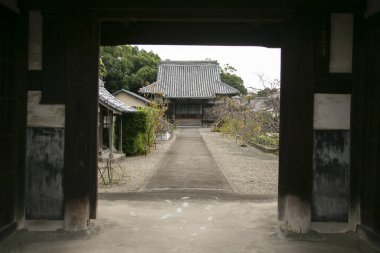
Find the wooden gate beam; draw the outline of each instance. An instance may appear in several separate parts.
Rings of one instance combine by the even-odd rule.
[[[255,11],[259,14],[265,12],[267,18],[270,13],[301,11],[324,11],[328,10],[335,11],[352,11],[360,9],[364,9],[365,5],[363,1],[353,0],[305,0],[301,1],[297,0],[278,0],[256,1],[246,0],[238,1],[228,0],[186,1],[168,0],[164,1],[148,0],[133,1],[113,0],[84,0],[80,1],[74,0],[57,1],[45,0],[32,0],[28,1],[22,1],[27,8],[32,9],[54,9],[77,8],[99,10],[104,10],[114,13],[121,10],[147,10],[150,16],[162,13],[162,17],[168,17],[167,10],[171,10],[172,14],[187,10],[187,12],[191,12],[195,18],[200,15],[202,10],[208,10],[213,12],[222,11],[227,12],[224,16],[225,20],[235,15],[234,10],[243,13],[249,11]],[[216,15],[208,15],[209,19]]]

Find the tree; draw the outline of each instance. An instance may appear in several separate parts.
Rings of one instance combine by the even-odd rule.
[[[129,90],[133,92],[138,92],[138,89],[145,85],[149,84],[155,81],[157,73],[157,66],[160,60],[159,56],[151,51],[139,50],[137,46],[123,45],[112,47],[108,46],[100,48],[100,55],[99,68],[100,75],[105,82],[105,86],[110,92],[114,92],[123,89]],[[101,68],[103,63],[105,71]]]
[[[102,60],[102,58],[99,58],[99,75],[101,79],[105,79],[103,78],[107,75],[107,71],[105,66]]]
[[[235,68],[228,64],[225,64],[221,71],[221,81],[239,90],[242,95],[247,95],[248,91],[247,90],[243,84],[244,83],[241,77],[240,77],[235,74],[236,70]]]
[[[226,98],[215,106],[212,113],[217,116],[217,120],[215,122],[214,130],[242,139],[245,142],[251,142],[276,148],[278,147],[279,139],[279,127],[280,105],[280,95],[279,91],[280,87],[280,80],[270,80],[261,75],[260,80],[261,84],[265,89],[258,92],[262,96],[255,95],[248,98],[248,96],[243,97],[243,100],[239,100],[234,98]]]
[[[257,94],[258,97],[266,97],[270,95],[271,95],[277,91],[276,89],[271,89],[266,87],[266,88],[263,89],[258,91]]]
[[[257,91],[256,93],[253,93],[253,96],[262,97],[267,97],[274,94],[278,93],[280,88],[280,80],[276,79],[267,78],[264,74],[255,74],[258,76],[260,85],[265,88],[261,89],[258,89],[251,87],[250,88]]]

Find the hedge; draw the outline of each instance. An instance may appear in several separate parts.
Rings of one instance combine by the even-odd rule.
[[[126,113],[116,119],[115,124],[115,146],[118,147],[120,138],[120,120],[122,117],[122,124],[123,128],[122,130],[123,144],[122,148],[124,153],[129,156],[141,154],[148,152],[153,143],[153,129],[149,128],[150,120],[150,113],[149,109],[140,109],[139,111],[132,113]]]

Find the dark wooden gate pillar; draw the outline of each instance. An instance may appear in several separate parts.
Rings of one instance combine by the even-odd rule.
[[[313,139],[313,28],[312,15],[303,14],[295,18],[284,23],[282,29],[281,84],[281,102],[279,175],[279,184],[278,207],[279,219],[286,227],[286,229],[301,233],[307,232],[310,228],[311,216],[311,198]]]
[[[64,179],[64,196],[65,200],[64,215],[64,229],[71,231],[86,229],[90,218],[95,218],[96,213],[97,161],[97,115],[98,93],[98,65],[99,31],[99,24],[90,11],[69,10],[66,17],[67,43],[67,77],[65,91],[65,101],[66,107],[65,120],[65,156]]]

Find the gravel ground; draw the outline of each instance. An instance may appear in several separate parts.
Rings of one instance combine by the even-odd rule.
[[[217,164],[231,186],[234,192],[242,194],[277,194],[278,174],[278,157],[273,154],[265,153],[251,146],[241,148],[240,143],[236,143],[234,139],[229,137],[222,137],[220,133],[211,132],[210,128],[199,128],[200,133]],[[142,156],[128,157],[123,160],[120,164],[122,169],[117,169],[117,173],[121,176],[116,178],[114,185],[103,185],[99,177],[99,192],[134,192],[142,190],[150,178],[156,171],[159,165],[173,142],[175,141],[176,135],[182,129],[177,129],[172,137],[169,141],[158,141],[157,148],[152,150],[146,157]]]
[[[277,194],[278,176],[278,156],[273,154],[265,153],[251,146],[243,147],[240,146],[240,142],[236,143],[235,139],[228,137],[224,137],[219,133],[211,132],[210,128],[203,128],[199,130],[210,151],[219,167],[223,172],[226,178],[235,192],[246,194]]]
[[[127,157],[119,163],[122,169],[117,168],[116,171],[121,177],[114,176],[116,177],[112,185],[104,185],[101,178],[99,176],[98,181],[99,183],[98,192],[134,192],[139,191],[141,187],[145,185],[148,179],[153,175],[164,156],[171,145],[175,140],[176,136],[176,132],[180,131],[180,129],[174,131],[174,135],[167,141],[160,141],[158,140],[157,144],[156,149],[152,148],[151,152],[146,156],[139,156]],[[99,163],[99,166],[104,166],[104,163]]]

